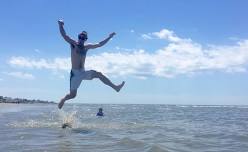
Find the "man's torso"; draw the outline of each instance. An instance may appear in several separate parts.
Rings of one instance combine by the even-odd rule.
[[[71,59],[72,69],[84,69],[85,60],[87,51],[84,46],[76,45],[72,45],[71,43]]]

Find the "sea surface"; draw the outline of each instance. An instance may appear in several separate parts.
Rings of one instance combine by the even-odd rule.
[[[97,152],[248,152],[248,106],[201,106],[193,105],[189,106],[185,105],[123,105],[107,104],[103,105],[91,104],[65,104],[63,110],[58,110],[57,105],[49,104],[16,104],[4,106],[0,103],[0,151],[3,152]],[[105,117],[96,117],[97,110],[102,106]],[[61,129],[62,123],[69,123],[73,128]]]

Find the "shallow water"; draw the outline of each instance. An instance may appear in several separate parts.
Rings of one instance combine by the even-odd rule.
[[[111,151],[122,152],[178,152],[202,152],[206,151],[219,152],[223,151],[238,152],[244,152],[248,151],[248,106],[187,106],[165,105],[110,105],[76,104],[72,105],[66,104],[63,110],[58,110],[56,105],[41,105],[37,104],[30,105],[20,104],[15,106],[3,107],[0,106],[0,151],[47,151],[72,152],[76,151],[93,152],[107,152]],[[96,117],[96,113],[99,106],[104,109],[105,117]],[[72,128],[61,129],[62,123],[70,123]]]

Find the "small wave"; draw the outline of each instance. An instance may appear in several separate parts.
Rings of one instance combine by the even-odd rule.
[[[193,108],[238,108],[241,106],[231,105],[192,105]]]
[[[42,113],[42,115],[40,115],[36,116],[31,119],[29,118],[25,120],[19,120],[14,122],[10,122],[7,126],[18,128],[42,128],[46,127],[53,128],[61,128],[63,124],[67,124],[66,123],[70,125],[72,129],[79,128],[81,128],[87,130],[99,130],[97,129],[105,130],[103,129],[110,130],[134,129],[138,129],[142,130],[144,128],[150,127],[153,125],[149,123],[139,122],[134,122],[118,121],[120,120],[114,121],[108,118],[104,118],[98,119],[97,117],[89,115],[86,116],[78,112],[77,110],[73,109],[70,111],[59,110],[55,110],[48,113]]]
[[[119,139],[121,140],[117,142],[118,147],[119,146],[122,146],[132,148],[144,147],[146,144],[144,142],[136,140],[126,137],[121,139]]]
[[[49,128],[56,127],[60,125],[58,122],[50,122],[42,120],[29,120],[25,122],[15,122],[7,124],[7,126],[17,128]]]
[[[153,145],[147,149],[146,152],[171,152],[168,150],[166,150],[162,148],[158,145]]]
[[[245,135],[241,135],[235,134],[237,135],[230,135],[226,136],[227,139],[231,139],[236,141],[243,142],[247,143],[248,141],[248,135],[243,134]]]
[[[153,152],[168,152],[170,151],[166,150],[160,146],[156,144],[149,144],[143,141],[132,139],[128,137],[124,137],[126,138],[119,139],[121,140],[117,142],[115,146],[128,148],[129,149],[134,149],[138,151]]]
[[[244,105],[175,105],[175,107],[184,108],[248,108],[248,106]]]
[[[87,135],[89,134],[93,134],[96,133],[92,130],[90,130],[82,128],[74,128],[76,129],[72,129],[73,134],[74,133]]]
[[[73,126],[77,126],[78,119],[77,121],[75,114],[76,116],[77,111],[69,112],[68,113],[63,111],[60,111],[55,113],[53,112],[47,115],[47,114],[38,119],[31,119],[19,121],[12,122],[7,124],[7,126],[11,127],[20,128],[48,128],[61,127],[61,124],[67,123],[72,125]]]

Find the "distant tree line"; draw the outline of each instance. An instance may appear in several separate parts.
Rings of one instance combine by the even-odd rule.
[[[36,100],[32,99],[31,101],[30,99],[16,98],[6,97],[0,96],[0,103],[14,103],[18,104],[23,103],[28,104],[41,103],[50,104],[54,104],[56,103],[52,101],[48,101],[38,100],[40,99]]]

